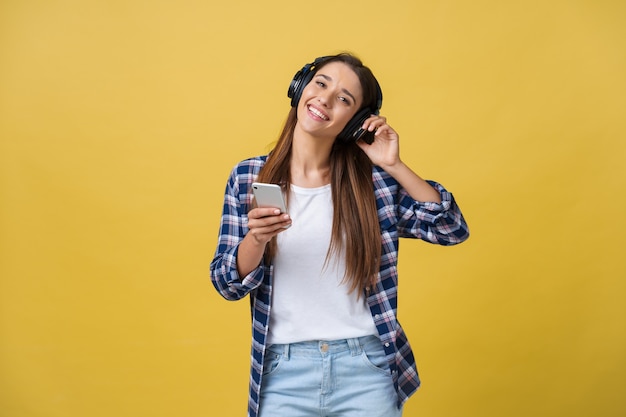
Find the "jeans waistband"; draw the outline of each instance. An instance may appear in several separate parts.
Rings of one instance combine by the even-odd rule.
[[[352,356],[360,355],[367,344],[372,343],[376,343],[380,344],[380,340],[377,336],[371,335],[362,337],[334,340],[319,340],[299,342],[287,344],[273,344],[267,348],[274,352],[283,354],[287,361],[291,355],[322,355],[350,351]]]

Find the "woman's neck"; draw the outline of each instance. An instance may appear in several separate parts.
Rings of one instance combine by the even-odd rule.
[[[296,135],[294,136],[290,167],[291,171],[291,182],[295,185],[307,188],[313,188],[322,186],[330,183],[330,154],[333,143],[325,140],[312,137],[308,135]]]

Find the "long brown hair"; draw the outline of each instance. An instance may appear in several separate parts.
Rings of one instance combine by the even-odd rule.
[[[333,208],[333,222],[331,240],[327,257],[327,262],[331,256],[344,252],[346,261],[346,270],[344,281],[349,285],[350,291],[357,291],[359,297],[362,291],[375,283],[379,271],[381,251],[381,238],[372,179],[372,163],[365,153],[353,141],[347,142],[336,140],[330,154],[330,172]],[[291,108],[281,134],[275,147],[270,153],[266,163],[259,174],[257,181],[280,184],[288,197],[291,182],[290,167],[294,131],[297,121],[297,106]],[[363,91],[363,107],[377,108],[377,98],[377,82],[369,68],[365,67],[360,60],[352,55],[344,53],[326,58],[324,62],[317,66],[316,71],[331,62],[344,62],[358,75]],[[266,248],[265,260],[269,263],[277,251],[276,239],[272,239]]]

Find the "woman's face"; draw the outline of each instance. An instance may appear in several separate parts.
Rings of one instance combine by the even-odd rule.
[[[321,67],[304,89],[297,108],[298,124],[299,128],[313,136],[328,137],[334,140],[360,108],[363,102],[361,85],[357,75],[349,66],[341,62],[331,62]]]

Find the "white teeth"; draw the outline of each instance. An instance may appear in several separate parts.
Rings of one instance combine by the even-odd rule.
[[[318,110],[311,106],[309,106],[309,111],[315,115],[325,120],[328,120],[328,117],[322,113]]]

